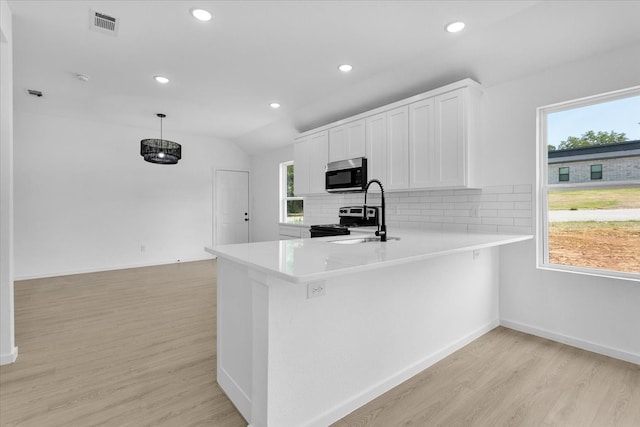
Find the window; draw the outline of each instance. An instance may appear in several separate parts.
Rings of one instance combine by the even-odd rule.
[[[294,164],[292,161],[286,162],[280,164],[280,222],[298,223],[303,222],[304,214],[304,201],[302,197],[295,197],[294,192]]]
[[[560,167],[559,170],[559,175],[558,180],[561,181],[569,181],[569,167]]]
[[[637,245],[640,240],[640,127],[637,122],[640,109],[640,86],[627,89],[538,108],[538,140],[539,166],[537,231],[538,243],[537,263],[540,268],[640,281],[640,252]]]

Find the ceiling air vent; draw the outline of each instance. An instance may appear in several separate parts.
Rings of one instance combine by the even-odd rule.
[[[117,33],[119,22],[117,18],[108,15],[91,9],[90,12],[90,28],[96,31],[113,35],[116,35]]]

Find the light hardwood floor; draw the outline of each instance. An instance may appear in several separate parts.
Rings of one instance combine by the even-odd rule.
[[[18,282],[15,286],[16,338],[20,353],[17,363],[0,367],[0,426],[66,427],[123,426],[186,427],[190,426],[245,427],[246,423],[217,386],[215,380],[216,351],[215,346],[215,260]],[[334,427],[377,426],[594,426],[640,427],[640,367],[503,328],[498,328],[336,423]]]

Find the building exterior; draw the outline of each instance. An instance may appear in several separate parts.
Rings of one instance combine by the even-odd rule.
[[[640,181],[640,140],[612,144],[564,150],[552,151],[548,153],[548,184],[565,184],[625,181]]]

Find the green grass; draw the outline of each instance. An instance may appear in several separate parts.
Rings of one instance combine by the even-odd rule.
[[[640,188],[626,188],[622,189],[575,190],[565,191],[550,191],[548,197],[549,210],[574,210],[597,209],[629,209],[640,208]]]

